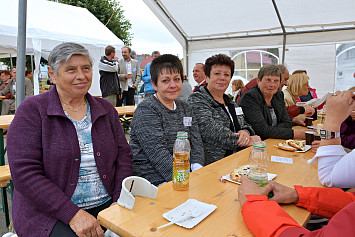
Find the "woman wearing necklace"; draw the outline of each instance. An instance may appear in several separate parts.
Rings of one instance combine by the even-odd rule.
[[[224,94],[230,83],[234,70],[234,61],[226,55],[222,54],[218,54],[207,59],[205,63],[205,73],[207,77],[206,81],[207,86],[194,93],[188,98],[188,102],[192,108],[198,121],[199,129],[203,142],[206,165],[221,159],[245,147],[251,146],[256,141],[260,141],[260,137],[254,136],[254,132],[250,125],[245,122],[242,109],[235,104],[230,97]]]
[[[72,43],[64,43],[54,48],[49,56],[48,65],[48,72],[55,85],[50,91],[27,99],[21,104],[9,129],[7,139],[8,157],[14,185],[13,210],[13,221],[15,230],[19,236],[103,236],[103,231],[96,218],[98,212],[108,207],[119,198],[122,182],[124,178],[132,174],[132,153],[124,135],[117,112],[110,102],[104,99],[93,97],[88,93],[92,80],[92,60],[87,49],[80,45]]]
[[[180,60],[176,56],[170,55],[162,55],[152,61],[150,68],[151,81],[156,93],[152,96],[145,99],[140,103],[135,111],[131,124],[130,140],[130,144],[133,154],[133,162],[134,174],[142,177],[148,180],[155,185],[158,185],[172,180],[173,154],[173,147],[178,131],[186,131],[191,145],[190,160],[192,171],[202,167],[204,164],[204,159],[202,143],[198,128],[196,119],[192,114],[192,110],[186,102],[177,99],[180,94],[182,86],[183,70]]]

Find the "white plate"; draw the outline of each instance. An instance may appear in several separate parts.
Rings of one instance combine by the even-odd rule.
[[[299,152],[303,153],[306,152],[311,149],[311,145],[305,145],[305,150],[303,151],[298,150],[294,152]]]
[[[201,213],[198,217],[194,218],[189,218],[181,222],[174,223],[176,224],[183,227],[188,228],[192,228],[195,226],[205,218],[217,208],[218,207],[214,205],[201,202],[195,199],[188,199],[187,201],[175,208],[166,213],[163,214],[163,217],[169,221],[173,221],[175,219],[180,218],[185,215],[188,214],[192,213],[194,210],[198,209],[202,212]]]
[[[311,149],[311,145],[305,145],[305,150],[303,151],[299,150],[295,151],[289,151],[292,152],[297,152],[304,153]],[[274,146],[281,150],[285,151],[287,151],[280,148],[276,145]]]
[[[224,176],[221,177],[226,180],[237,184],[242,184],[238,182],[233,180],[230,178],[230,174],[228,174]],[[268,173],[267,172],[268,176],[268,180],[272,180],[273,179],[277,176],[276,174]]]

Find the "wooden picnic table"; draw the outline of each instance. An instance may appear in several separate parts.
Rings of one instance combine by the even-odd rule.
[[[0,118],[0,182],[2,201],[1,208],[2,210],[5,214],[5,218],[6,226],[9,226],[10,222],[9,210],[8,207],[7,199],[6,186],[10,185],[11,192],[12,196],[13,188],[9,166],[5,164],[5,155],[4,134],[4,129],[7,129],[10,125],[15,115],[1,115]],[[10,184],[7,181],[10,180]]]
[[[136,106],[124,106],[120,107],[115,107],[115,108],[120,116],[125,115],[133,115],[136,108]]]
[[[190,180],[190,189],[187,191],[177,191],[173,190],[171,182],[160,185],[157,198],[153,199],[137,196],[135,197],[135,205],[131,211],[118,205],[114,205],[100,212],[98,216],[99,223],[122,237],[131,236],[207,236],[252,236],[252,234],[245,225],[238,200],[238,185],[227,181],[226,183],[219,181],[220,177],[230,173],[233,169],[249,163],[248,159],[252,146],[191,173]],[[268,156],[279,156],[293,159],[293,164],[270,162],[268,172],[277,174],[275,181],[290,187],[297,185],[322,187],[317,175],[317,164],[307,164],[307,160],[315,155],[310,151],[305,153],[289,152],[278,149],[274,146],[284,140],[274,139],[266,139]],[[178,206],[190,198],[216,205],[217,209],[200,223],[192,229],[187,229],[174,225],[157,230],[155,229],[159,226],[169,222],[162,215],[166,212]],[[310,212],[293,204],[281,206],[300,224],[304,226],[308,221],[310,217]]]

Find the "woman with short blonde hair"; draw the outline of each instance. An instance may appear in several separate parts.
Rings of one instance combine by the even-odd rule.
[[[285,99],[286,106],[293,105],[297,104],[297,99],[298,97],[303,95],[307,95],[309,89],[309,85],[308,83],[309,79],[308,75],[296,73],[298,74],[294,74],[289,78],[287,88],[283,91],[284,95],[284,101]]]

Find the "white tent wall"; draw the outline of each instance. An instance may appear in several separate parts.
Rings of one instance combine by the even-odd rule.
[[[307,74],[310,78],[309,83],[310,87],[317,89],[317,93],[318,97],[322,97],[326,92],[333,92],[335,89],[335,68],[336,44],[325,44],[327,45],[293,46],[288,46],[286,49],[285,64],[291,73],[296,70],[302,69],[307,71]],[[280,55],[282,50],[280,49]]]
[[[285,64],[290,66],[290,72],[295,68],[304,68],[310,72],[311,85],[317,88],[319,96],[334,89],[335,73],[335,43],[350,42],[355,42],[355,0],[298,0],[294,1],[276,0],[222,0],[218,1],[212,0],[143,0],[146,4],[179,42],[184,49],[185,60],[186,64],[184,66],[191,84],[195,85],[192,75],[193,66],[198,62],[202,62],[208,57],[214,54],[223,53],[230,55],[230,51],[249,49],[279,48],[281,51],[279,55],[282,61],[282,51],[284,40],[283,31],[286,35],[286,46],[290,51],[285,52]],[[278,19],[277,11],[281,15]],[[299,62],[303,59],[303,63]]]
[[[39,55],[47,59],[49,53],[54,47],[63,42],[73,42],[81,44],[88,49],[94,61],[93,70],[93,81],[92,86],[89,92],[94,95],[101,95],[99,84],[98,64],[100,57],[104,55],[104,50],[107,45],[113,45],[117,50],[117,55],[119,55],[119,49],[123,46],[123,42],[109,30],[94,16],[87,9],[49,1],[43,0],[32,0],[27,2],[27,26],[26,55],[34,55],[38,62]],[[0,57],[10,57],[8,56],[16,57],[17,43],[18,5],[18,1],[10,0],[0,0],[0,9],[6,9],[0,13]],[[34,86],[35,94],[38,94],[38,80],[34,80],[37,85]],[[39,69],[39,66],[36,62],[36,73]]]

